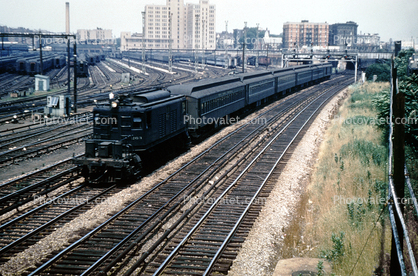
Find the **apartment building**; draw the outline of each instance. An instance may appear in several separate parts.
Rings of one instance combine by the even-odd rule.
[[[148,49],[164,49],[168,50],[170,46],[170,36],[172,43],[172,49],[216,49],[215,6],[209,4],[209,0],[200,0],[199,4],[185,4],[183,0],[166,0],[166,5],[145,5],[144,33],[145,47]],[[129,33],[125,32],[121,34],[121,45],[123,46],[121,50],[138,49],[138,37],[131,37]],[[141,44],[140,48],[142,48],[142,35],[141,38]]]
[[[307,20],[303,20],[300,22],[287,22],[283,24],[283,48],[296,48],[304,46],[318,46],[327,47],[329,42],[329,24],[325,22],[326,23],[312,23]]]
[[[77,32],[77,37],[78,41],[84,41],[92,43],[108,43],[112,42],[112,30],[108,29],[96,28],[98,29],[78,29]]]
[[[186,44],[188,49],[216,49],[216,31],[215,26],[216,20],[215,16],[216,12],[215,5],[209,5],[209,2],[206,0],[200,0],[199,4],[187,4],[186,9],[186,29],[187,33],[186,40]]]

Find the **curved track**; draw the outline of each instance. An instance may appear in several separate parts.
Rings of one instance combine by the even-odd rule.
[[[213,259],[213,264],[218,264],[217,260],[231,260],[233,254],[220,254],[229,251],[221,247],[222,244],[228,245],[231,237],[236,233],[247,233],[248,229],[241,230],[235,226],[244,225],[250,227],[262,205],[252,205],[252,198],[262,195],[267,196],[271,187],[268,183],[270,175],[279,173],[276,169],[288,149],[295,144],[295,140],[303,127],[310,122],[310,118],[326,100],[347,85],[331,81],[308,89],[303,93],[286,100],[286,105],[277,105],[261,115],[261,124],[249,123],[241,126],[208,149],[108,220],[56,255],[34,271],[31,275],[56,274],[61,273],[66,274],[115,273],[120,270],[130,268],[129,273],[137,269],[146,274],[171,272],[176,274],[193,273],[199,274],[213,266],[208,266]],[[238,198],[233,207],[224,208],[222,202],[233,202],[233,198]],[[245,224],[240,218],[249,220]],[[234,241],[242,242],[242,237]],[[190,200],[198,197],[203,200]],[[196,255],[200,250],[203,255]],[[241,202],[250,203],[244,206]]]

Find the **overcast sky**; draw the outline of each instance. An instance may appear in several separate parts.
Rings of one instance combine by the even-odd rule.
[[[245,20],[249,27],[255,27],[258,22],[261,28],[268,28],[274,35],[283,32],[283,22],[299,22],[306,19],[311,22],[344,23],[348,21],[354,21],[359,25],[358,31],[364,33],[378,33],[383,41],[394,40],[409,40],[413,37],[418,40],[418,0],[278,0],[209,0],[209,3],[216,5],[216,32],[225,31],[225,21],[229,21],[228,26],[229,33],[236,28],[243,28]],[[166,0],[26,0],[0,0],[0,25],[6,25],[10,27],[23,27],[33,29],[41,29],[56,32],[65,32],[65,2],[70,2],[70,30],[75,33],[77,29],[92,29],[98,27],[105,29],[112,29],[114,37],[119,37],[121,31],[142,32],[141,12],[146,4],[164,5]],[[198,3],[198,0],[184,0],[185,2]]]

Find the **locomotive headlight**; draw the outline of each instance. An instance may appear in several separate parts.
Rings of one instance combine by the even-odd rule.
[[[112,108],[116,108],[117,106],[117,102],[113,101],[111,103]]]

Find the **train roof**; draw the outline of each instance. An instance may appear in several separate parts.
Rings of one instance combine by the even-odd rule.
[[[135,102],[144,103],[148,103],[160,100],[165,99],[170,97],[170,91],[160,90],[158,91],[150,92],[146,93],[133,95],[133,101]]]
[[[170,92],[161,90],[162,91],[151,92],[138,95],[132,95],[132,99],[131,97],[125,95],[123,98],[119,98],[118,107],[118,111],[125,112],[123,111],[135,110],[141,112],[147,111],[148,109],[161,104],[170,103],[177,100],[185,99],[184,95],[171,95]],[[112,110],[110,102],[99,103],[96,107],[94,107],[93,111],[98,112],[107,112]]]
[[[215,79],[207,79],[192,83],[180,85],[168,86],[167,90],[174,94],[180,94],[198,98],[205,96],[209,94],[217,92],[222,91],[229,88],[233,88],[245,85],[241,81],[240,77],[236,76],[226,76],[221,78]]]
[[[259,82],[266,80],[274,80],[273,74],[269,73],[271,74],[263,75],[257,75],[251,78],[247,79],[243,79],[242,82],[245,84],[249,84]]]
[[[175,85],[167,87],[167,90],[174,94],[180,94],[185,95],[196,98],[200,98],[210,94],[223,91],[245,85],[250,81],[260,81],[269,79],[276,75],[290,73],[297,71],[301,72],[317,67],[330,66],[330,63],[322,63],[324,64],[303,65],[292,67],[273,70],[265,70],[247,73],[238,74],[231,76],[227,76],[216,79],[207,79],[192,83],[189,83],[181,85]]]
[[[244,73],[238,74],[238,77],[240,77],[242,81],[251,79],[258,78],[263,76],[267,76],[272,77],[272,71],[266,70],[261,70],[263,71],[258,71],[254,72]]]

